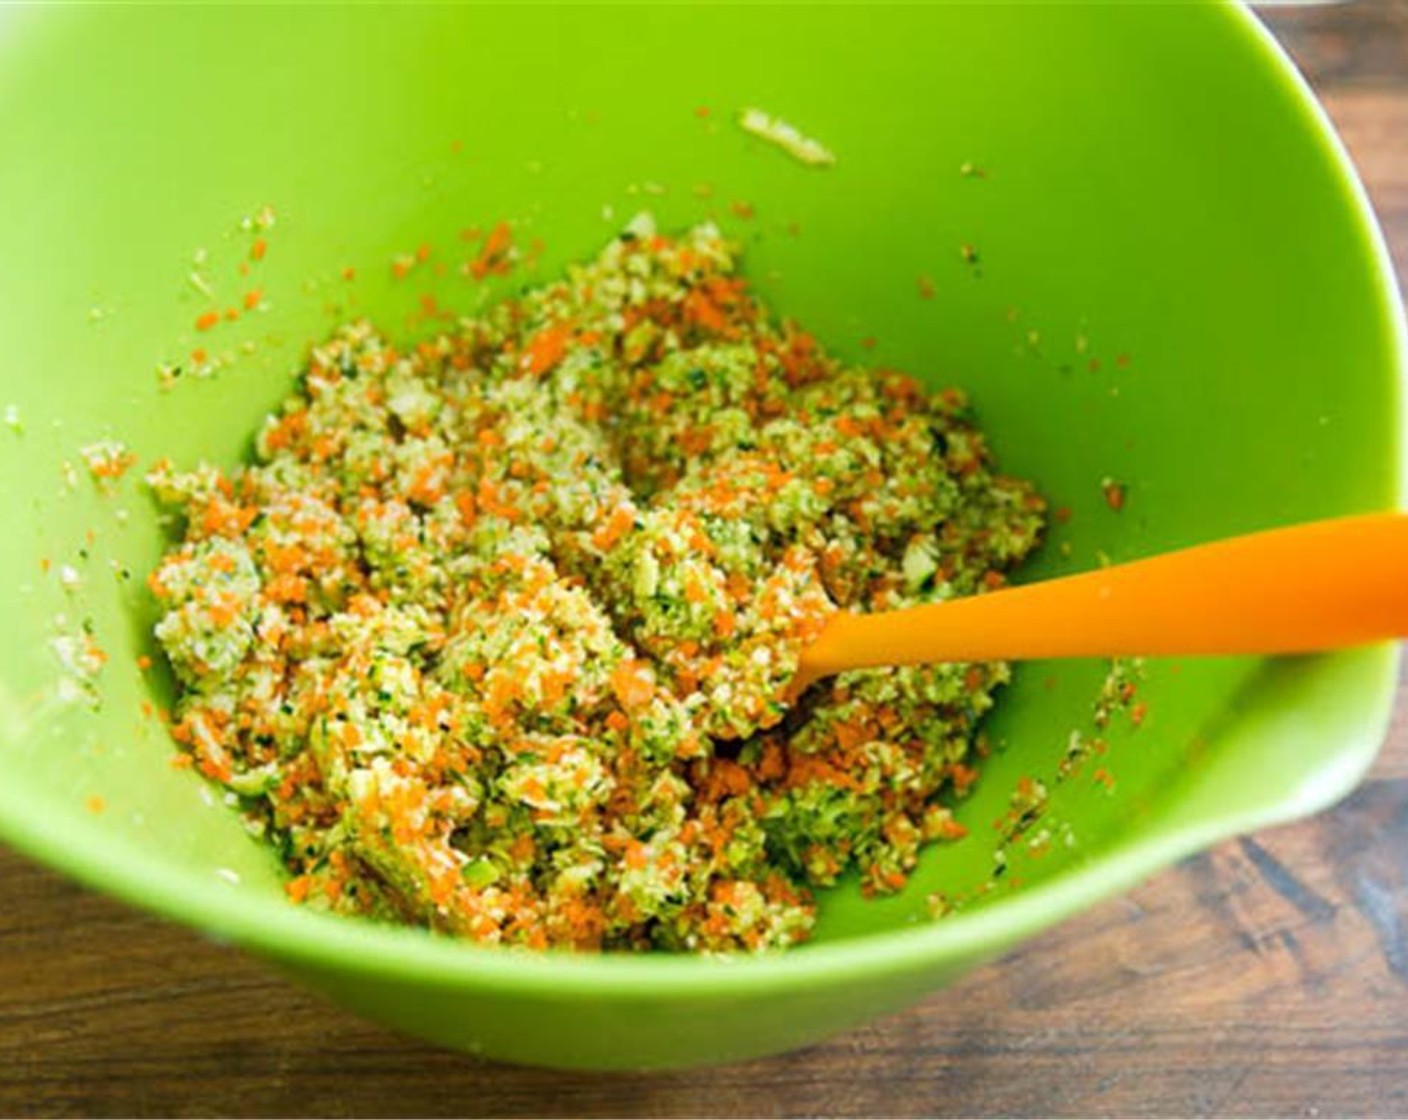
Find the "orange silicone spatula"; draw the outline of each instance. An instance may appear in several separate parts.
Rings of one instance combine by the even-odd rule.
[[[804,651],[792,694],[818,679],[850,669],[930,662],[1094,656],[1260,654],[1310,652],[1408,636],[1408,514],[1382,513],[1309,523],[1232,538],[1072,576],[934,604],[871,614],[841,613],[832,618],[816,641]]]

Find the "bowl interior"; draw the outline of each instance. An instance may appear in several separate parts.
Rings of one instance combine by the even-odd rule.
[[[288,390],[303,347],[346,316],[365,315],[408,338],[593,252],[638,209],[673,227],[712,217],[744,244],[751,283],[838,353],[969,389],[1004,469],[1036,479],[1054,507],[1067,510],[1025,580],[1276,523],[1392,505],[1398,496],[1397,314],[1378,246],[1339,158],[1289,76],[1243,14],[1222,8],[724,8],[251,9],[10,11],[0,23],[0,261],[0,407],[14,405],[18,430],[0,426],[0,592],[9,633],[0,650],[0,835],[81,876],[210,926],[285,921],[277,864],[196,776],[170,767],[171,745],[147,706],[170,705],[170,680],[138,669],[155,615],[142,581],[166,539],[135,472],[106,495],[88,480],[77,449],[105,436],[123,439],[142,460],[238,462],[260,417]],[[971,837],[931,853],[902,895],[867,904],[849,884],[826,897],[820,944],[916,924],[935,889],[971,899],[955,925],[1151,836],[1204,835],[1310,809],[1346,789],[1372,757],[1387,702],[1391,654],[1380,650],[1270,664],[1248,659],[1150,662],[1140,686],[1143,726],[1118,715],[1103,735],[1108,749],[1066,780],[1057,772],[1073,732],[1093,737],[1092,707],[1108,666],[1092,662],[1024,665],[989,726],[994,751],[961,814]],[[1047,843],[1016,845],[1005,876],[988,889],[1000,819],[1023,775],[1048,785]],[[795,123],[838,153],[834,168],[807,168],[735,127],[740,108],[755,105]],[[66,701],[52,640],[89,628],[107,655],[95,707]],[[475,249],[460,233],[502,220],[536,264],[484,283],[461,273]],[[199,332],[195,320],[258,289],[268,308]],[[1103,480],[1127,486],[1124,508],[1110,509]],[[321,923],[308,919],[303,951],[316,953]],[[181,370],[169,392],[159,388],[158,366]]]

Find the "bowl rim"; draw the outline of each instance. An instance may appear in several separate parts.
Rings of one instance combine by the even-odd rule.
[[[1094,902],[1128,889],[1179,859],[1235,834],[1314,813],[1344,796],[1360,779],[1368,761],[1333,771],[1328,779],[1289,798],[1123,842],[1084,865],[952,919],[808,946],[787,953],[717,958],[678,954],[577,954],[564,951],[534,952],[473,945],[429,935],[424,930],[355,921],[289,906],[250,906],[246,897],[220,881],[151,861],[137,844],[104,831],[96,822],[65,820],[61,828],[38,801],[0,783],[0,837],[20,851],[109,895],[261,954],[317,970],[376,973],[379,979],[488,991],[569,996],[734,998],[809,988],[817,981],[865,980],[927,968],[938,971],[946,961],[990,956]],[[1305,135],[1336,173],[1366,262],[1377,274],[1379,308],[1399,386],[1408,367],[1408,330],[1388,249],[1362,183],[1327,113],[1284,49],[1244,4],[1225,6],[1229,32],[1260,54],[1267,80],[1278,82],[1301,117]],[[1370,650],[1367,665],[1375,674],[1377,711],[1370,712],[1343,752],[1371,759],[1386,730],[1397,677],[1398,645]],[[1398,468],[1394,488],[1396,505],[1408,487],[1408,459],[1403,449],[1404,416],[1401,398],[1392,433]]]

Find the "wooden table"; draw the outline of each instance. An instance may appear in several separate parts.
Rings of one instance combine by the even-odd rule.
[[[0,1114],[549,1115],[1397,1115],[1408,1114],[1408,718],[1401,714],[1367,783],[1348,802],[1312,821],[1224,844],[1043,937],[906,1012],[805,1052],[731,1068],[653,1076],[564,1074],[484,1064],[389,1034],[296,989],[246,957],[92,895],[13,855],[0,853]],[[1408,278],[1408,1],[1367,0],[1359,5],[1271,12],[1269,18],[1315,82],[1361,168],[1394,248],[1401,281]]]

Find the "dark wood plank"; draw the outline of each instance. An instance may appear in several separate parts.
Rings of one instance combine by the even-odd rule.
[[[1040,938],[914,1009],[808,1051],[728,1069],[650,1076],[560,1074],[484,1064],[394,1036],[324,1004],[239,954],[89,894],[11,854],[0,860],[0,1114],[91,1115],[814,1115],[1408,1115],[1408,711],[1402,703],[1387,746],[1367,783],[1348,802],[1314,820],[1223,845]],[[1267,17],[1317,83],[1365,177],[1404,276],[1408,274],[1408,0],[1277,11]]]
[[[1408,0],[1360,0],[1362,2],[1267,9],[1261,14],[1318,91],[1364,179],[1394,257],[1400,286],[1408,288]]]
[[[1404,62],[1404,84],[1399,89],[1333,89],[1322,98],[1337,125],[1369,192],[1393,257],[1400,288],[1408,291],[1408,62]],[[1401,34],[1408,40],[1408,29]]]
[[[1358,0],[1348,4],[1335,3],[1263,8],[1262,17],[1319,88],[1335,89],[1401,89],[1408,71],[1408,0]]]

